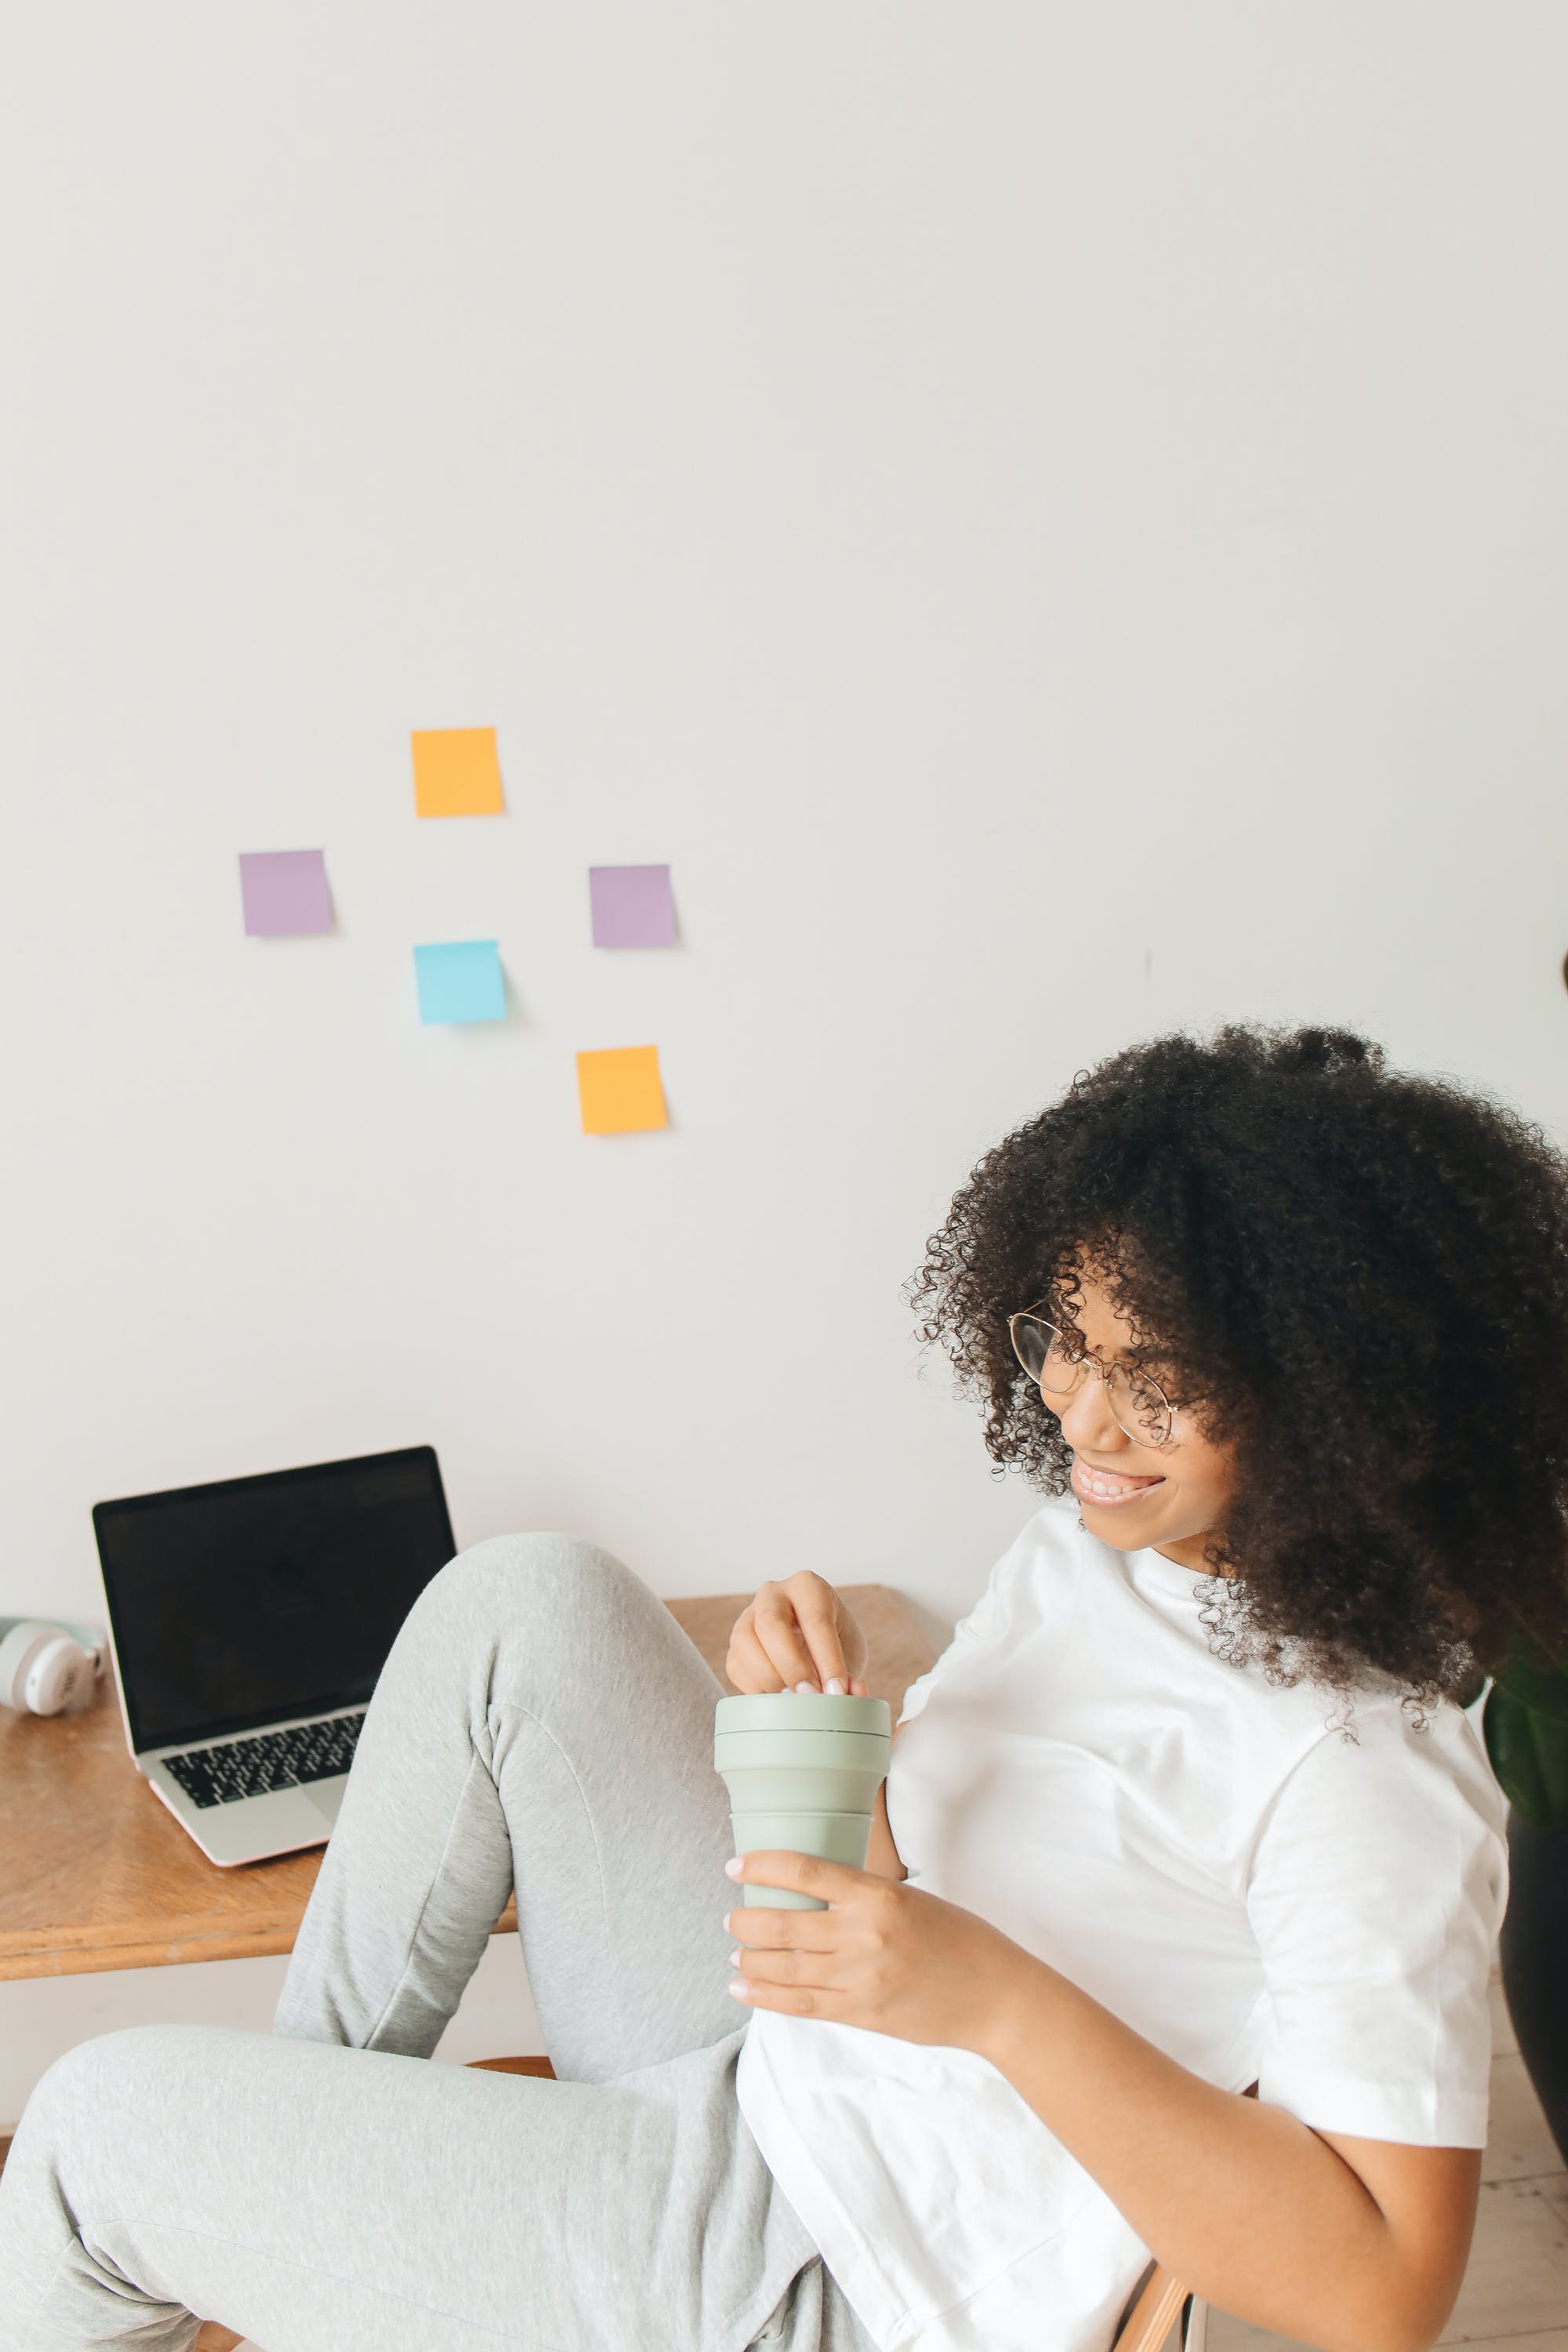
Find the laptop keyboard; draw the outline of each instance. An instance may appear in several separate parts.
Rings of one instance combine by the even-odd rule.
[[[205,1808],[281,1789],[335,1777],[348,1772],[366,1714],[363,1713],[298,1726],[162,1758],[163,1763],[198,1808]]]

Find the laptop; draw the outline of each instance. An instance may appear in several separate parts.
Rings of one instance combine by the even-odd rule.
[[[371,1694],[409,1607],[455,1550],[436,1452],[425,1446],[105,1502],[93,1508],[118,1695],[135,1767],[210,1860],[226,1867],[321,1843],[330,1837]]]

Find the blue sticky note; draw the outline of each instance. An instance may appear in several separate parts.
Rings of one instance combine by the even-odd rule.
[[[421,1024],[457,1024],[504,1019],[506,1011],[504,982],[497,942],[493,939],[416,946],[414,953]]]

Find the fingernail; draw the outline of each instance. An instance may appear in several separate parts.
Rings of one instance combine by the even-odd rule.
[[[732,1878],[738,1877],[743,1866],[742,1857],[733,1856],[724,1864],[725,1873]]]
[[[729,1954],[729,1964],[733,1968],[740,1968],[742,1958],[741,1948],[737,1947]]]
[[[847,1695],[847,1685],[842,1678],[835,1676],[829,1679],[825,1686],[826,1695],[838,1696]]]
[[[795,1686],[795,1694],[800,1695],[816,1695],[816,1686],[812,1682],[803,1680]]]
[[[751,1996],[750,1985],[744,1979],[738,1978],[731,1980],[728,1988],[731,1996],[742,2000],[749,2000]]]

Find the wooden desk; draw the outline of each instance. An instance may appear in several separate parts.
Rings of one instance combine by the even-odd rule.
[[[106,1677],[98,1706],[79,1716],[41,1718],[0,1709],[0,1980],[289,1952],[320,1865],[321,1848],[226,1870],[209,1863],[137,1772],[127,1753],[119,1706]],[[892,1587],[865,1585],[842,1588],[870,1643],[870,1691],[898,1706],[908,1684],[931,1665],[948,1637],[941,1622]],[[750,1594],[670,1601],[669,1608],[720,1677],[731,1627]],[[516,1930],[515,1909],[510,1903],[495,1932]]]

